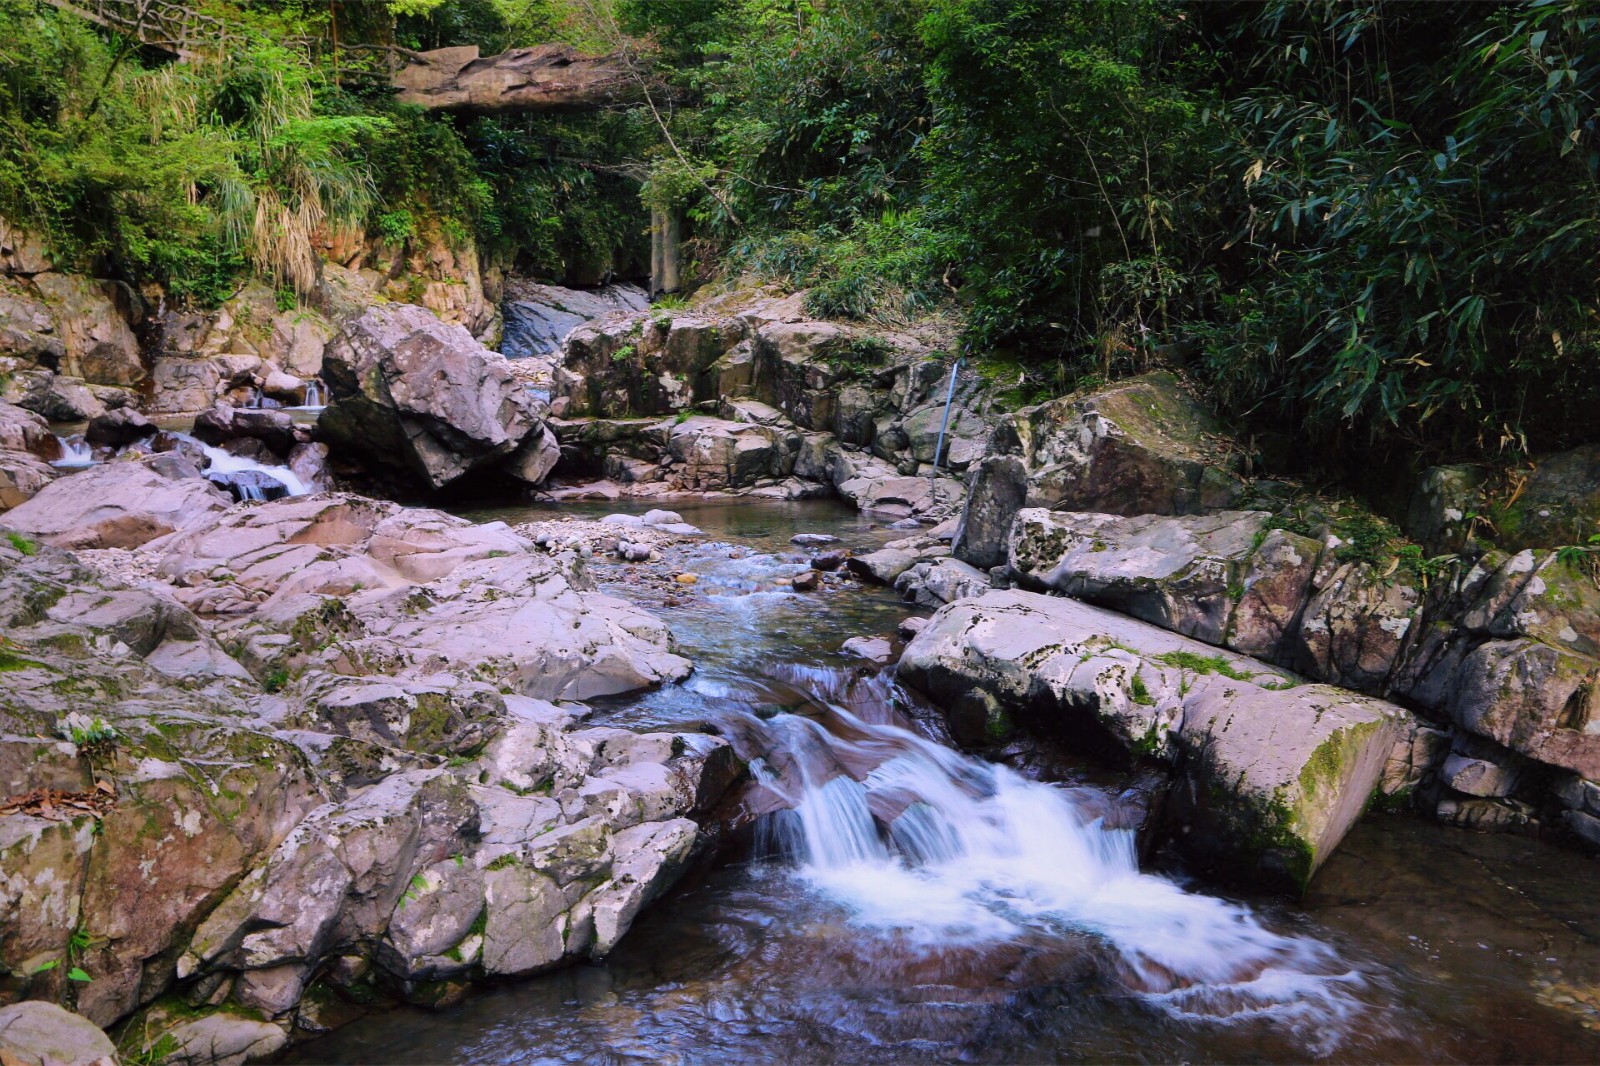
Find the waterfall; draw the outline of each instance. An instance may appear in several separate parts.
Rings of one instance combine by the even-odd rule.
[[[79,468],[92,465],[94,461],[90,447],[81,435],[76,434],[66,437],[56,435],[61,447],[61,456],[50,464],[59,468]]]
[[[220,448],[204,444],[186,433],[172,433],[178,439],[189,442],[202,449],[209,460],[205,473],[207,477],[217,481],[219,476],[235,487],[244,499],[266,499],[260,487],[247,481],[228,479],[226,475],[255,472],[284,486],[289,496],[308,495],[311,490],[292,469],[284,465],[265,465],[254,460],[234,455]]]
[[[917,951],[1065,936],[1093,937],[1112,953],[1125,990],[1175,1017],[1208,1023],[1261,1017],[1303,1032],[1310,1040],[1338,1042],[1343,1023],[1363,1009],[1359,995],[1369,980],[1327,946],[1309,938],[1273,932],[1245,906],[1186,890],[1171,880],[1139,872],[1134,831],[1104,824],[1112,803],[1103,792],[1031,782],[1010,770],[962,755],[902,727],[888,710],[859,717],[835,699],[865,696],[869,706],[886,710],[887,677],[847,693],[838,679],[817,686],[796,675],[822,711],[780,714],[765,721],[742,710],[725,714],[725,731],[750,766],[756,787],[774,794],[786,807],[762,816],[755,825],[758,852],[791,864],[802,882],[845,909],[851,922]]]
[[[305,409],[321,409],[325,404],[322,393],[320,382],[315,380],[306,381],[304,400],[301,406]]]

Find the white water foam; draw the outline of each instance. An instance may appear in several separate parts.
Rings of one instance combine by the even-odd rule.
[[[229,474],[253,471],[260,473],[282,484],[290,496],[307,495],[311,490],[295,472],[286,465],[265,465],[255,460],[233,455],[215,446],[204,444],[187,434],[173,433],[176,437],[194,444],[202,449],[210,461],[204,474]],[[262,494],[252,486],[239,485],[246,499],[263,499]]]
[[[65,469],[69,468],[74,469],[93,465],[94,461],[91,448],[80,434],[64,437],[57,435],[62,451],[61,457],[53,461],[51,465]]]
[[[1360,996],[1368,980],[1323,943],[1266,929],[1247,907],[1185,890],[1168,879],[1139,872],[1133,831],[1107,828],[1093,811],[1096,794],[1028,781],[1005,768],[971,759],[892,724],[869,724],[834,705],[828,730],[812,719],[788,714],[744,728],[767,741],[767,756],[751,763],[756,779],[790,800],[794,810],[773,822],[779,849],[797,858],[802,881],[848,910],[851,921],[917,949],[976,946],[1044,935],[1092,935],[1115,951],[1119,978],[1129,992],[1176,1018],[1212,1023],[1262,1020],[1294,1030],[1320,1055],[1336,1047],[1351,1018],[1365,1009]],[[873,766],[859,781],[844,768]]]

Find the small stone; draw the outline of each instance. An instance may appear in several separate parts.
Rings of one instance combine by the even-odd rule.
[[[803,533],[792,536],[790,542],[795,545],[805,547],[820,546],[838,543],[840,538],[829,534]]]
[[[839,649],[841,655],[864,659],[877,664],[887,664],[892,657],[892,647],[888,639],[881,637],[855,637],[845,641]]]
[[[796,591],[807,592],[817,589],[820,583],[820,573],[814,569],[809,569],[791,578],[791,585]]]
[[[912,616],[902,620],[897,626],[897,634],[901,639],[909,641],[924,629],[928,623],[928,619],[920,616]]]
[[[687,586],[696,584],[698,580],[697,575],[690,573],[682,573],[675,576],[674,580],[679,584]]]
[[[847,557],[847,553],[843,551],[832,551],[818,554],[810,560],[810,566],[817,571],[830,572],[838,570],[844,563]]]

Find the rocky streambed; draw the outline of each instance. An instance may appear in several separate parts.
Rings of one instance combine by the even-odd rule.
[[[885,334],[807,319],[795,297],[748,295],[684,312],[609,310],[516,364],[425,307],[352,299],[312,346],[328,407],[295,413],[236,406],[243,379],[196,417],[148,421],[121,392],[73,438],[28,407],[0,407],[0,891],[0,1046],[24,1061],[455,1061],[656,1057],[878,1061],[1181,1058],[1212,1061],[1593,1059],[1600,1006],[1592,938],[1600,767],[1594,717],[1600,600],[1592,551],[1537,532],[1582,525],[1586,497],[1560,502],[1578,452],[1527,482],[1540,517],[1488,544],[1454,518],[1483,481],[1432,470],[1407,515],[1414,543],[1365,508],[1265,476],[1171,371],[1013,411],[980,375],[953,372],[933,333]]]

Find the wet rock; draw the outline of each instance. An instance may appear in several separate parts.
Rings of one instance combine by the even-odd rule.
[[[280,499],[289,495],[289,488],[281,481],[261,471],[255,470],[209,473],[205,476],[211,483],[228,492],[235,501],[268,501]]]
[[[829,572],[837,571],[846,562],[849,557],[848,553],[843,551],[830,551],[813,556],[810,561],[811,568],[816,571]]]
[[[809,569],[791,578],[791,585],[796,591],[805,592],[814,591],[819,587],[821,582],[820,573],[815,569]]]
[[[248,440],[259,441],[273,456],[286,457],[297,443],[294,424],[291,416],[284,411],[252,408],[237,408],[225,403],[219,402],[197,415],[192,432],[193,436],[204,443],[221,446],[236,441]]]
[[[1257,661],[1226,654],[1184,637],[1072,600],[1012,590],[961,601],[941,609],[907,648],[898,667],[900,680],[928,694],[945,710],[956,739],[968,746],[993,747],[1021,729],[1101,753],[1174,762],[1182,775],[1169,800],[1177,844],[1198,860],[1225,869],[1234,862],[1269,883],[1301,890],[1383,785],[1386,767],[1400,746],[1410,749],[1410,716],[1397,706],[1324,686],[1307,684]]]
[[[296,445],[288,454],[286,464],[311,493],[332,491],[334,482],[328,468],[329,448],[321,442],[309,442]]]
[[[146,462],[118,462],[99,465],[49,484],[24,503],[5,513],[7,526],[56,546],[71,548],[133,548],[201,521],[223,510],[230,503],[227,495],[202,479],[166,477]]]
[[[841,656],[863,659],[876,664],[887,664],[894,657],[891,642],[884,637],[854,637],[846,640],[839,649]]]
[[[831,534],[801,533],[790,537],[790,543],[804,547],[824,546],[838,543],[840,538]]]
[[[1144,514],[1186,514],[1227,507],[1239,497],[1243,486],[1235,471],[1237,462],[1217,421],[1189,395],[1170,374],[1157,373],[1130,380],[1088,396],[1065,398],[1019,412],[996,428],[989,445],[991,455],[1016,455],[1028,470],[1028,505],[1060,510],[1109,513],[1128,516]]]
[[[853,556],[846,561],[847,568],[858,577],[880,584],[889,585],[904,572],[917,563],[919,557],[912,552],[887,548],[863,555]]]
[[[903,640],[909,641],[924,629],[928,622],[927,618],[919,616],[913,616],[903,619],[897,626],[897,635]]]
[[[0,1052],[9,1064],[14,1063],[18,1066],[114,1066],[117,1061],[116,1049],[105,1033],[93,1023],[52,1003],[25,1001],[0,1008]]]
[[[506,298],[501,306],[504,319],[501,350],[508,358],[517,359],[533,356],[549,356],[560,352],[564,340],[575,328],[592,319],[617,312],[637,312],[647,309],[648,300],[642,288],[626,283],[604,286],[596,290],[576,290],[517,279],[506,284]]]
[[[100,445],[116,449],[154,435],[157,431],[156,426],[138,412],[128,408],[123,408],[98,415],[91,419],[85,431],[85,440],[92,445]]]
[[[319,433],[335,449],[357,455],[376,468],[419,481],[425,488],[438,489],[476,468],[511,456],[541,425],[503,356],[485,349],[462,327],[445,324],[425,309],[405,304],[373,307],[345,326],[324,352],[324,378],[329,388],[329,403],[318,420]]]

